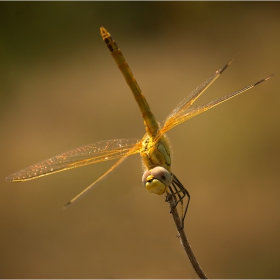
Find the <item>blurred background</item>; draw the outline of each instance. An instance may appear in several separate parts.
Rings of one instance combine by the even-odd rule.
[[[173,171],[191,194],[191,201],[185,224],[185,229],[195,254],[207,276],[211,278],[280,278],[279,266],[280,256],[280,177],[279,173],[280,157],[280,84],[279,80],[280,58],[280,2],[275,2],[73,2],[0,2],[0,110],[1,156],[0,221],[1,225],[0,252],[0,278],[197,278],[182,248],[164,196],[154,196],[146,191],[141,184],[142,173],[140,156],[136,155],[129,158],[107,179],[81,200],[65,211],[62,206],[111,167],[112,162],[97,164],[23,183],[10,184],[4,181],[6,176],[30,165],[65,151],[97,141],[119,138],[141,138],[145,131],[137,106],[129,89],[109,53],[99,34],[99,26],[106,27],[123,52],[156,117],[160,122],[189,93],[239,52],[239,56],[230,67],[194,105],[199,105],[246,86],[275,72],[275,77],[234,99],[173,129],[168,134],[173,150]]]

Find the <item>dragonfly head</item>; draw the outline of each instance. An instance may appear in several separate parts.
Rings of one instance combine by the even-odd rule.
[[[166,189],[170,184],[172,179],[171,175],[165,168],[158,166],[154,168],[144,172],[143,176],[142,177],[142,182],[143,184],[149,192],[159,195],[163,194],[166,190]]]

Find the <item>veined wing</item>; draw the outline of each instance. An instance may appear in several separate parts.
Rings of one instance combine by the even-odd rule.
[[[71,205],[79,199],[84,195],[94,188],[100,181],[104,179],[118,166],[129,156],[133,154],[139,153],[142,141],[144,138],[141,141],[137,140],[137,143],[130,148],[131,149],[126,149],[126,151],[122,157],[116,162],[101,176],[86,188],[80,193],[68,202],[64,207],[65,208]]]
[[[204,105],[200,106],[196,108],[192,108],[184,110],[181,110],[179,114],[177,114],[177,117],[172,119],[172,123],[171,121],[166,122],[163,127],[159,132],[159,137],[158,134],[156,138],[158,138],[167,131],[174,127],[175,126],[187,120],[192,118],[197,115],[210,109],[234,97],[250,89],[267,80],[271,78],[274,74],[271,75],[252,84],[237,91],[224,96],[214,100]]]
[[[220,69],[216,71],[214,75],[209,78],[200,85],[178,104],[167,117],[164,122],[164,126],[168,126],[174,122],[178,117],[180,115],[195,102],[204,91],[224,72],[233,61],[238,54],[233,58],[225,65]]]
[[[68,151],[36,164],[26,168],[11,175],[6,178],[6,181],[13,182],[18,182],[25,181],[41,177],[47,175],[78,167],[85,166],[91,164],[109,160],[116,159],[122,157],[126,154],[133,148],[133,153],[129,154],[137,153],[139,152],[140,142],[138,139],[128,139],[118,139],[103,141],[98,142],[81,147]]]

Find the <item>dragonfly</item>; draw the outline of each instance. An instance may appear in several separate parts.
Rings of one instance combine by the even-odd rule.
[[[234,59],[232,59],[189,94],[174,108],[162,123],[157,122],[132,72],[121,51],[107,30],[103,26],[100,29],[101,36],[132,92],[137,103],[144,121],[146,132],[142,139],[127,138],[102,141],[80,147],[63,153],[33,165],[17,172],[7,177],[5,181],[12,182],[21,182],[30,180],[63,171],[75,168],[110,160],[118,159],[105,173],[67,203],[65,206],[69,206],[80,198],[99,183],[103,179],[107,176],[129,156],[140,153],[142,160],[144,169],[142,178],[142,182],[148,191],[159,196],[165,193],[171,194],[175,201],[175,207],[187,196],[188,200],[181,221],[183,226],[185,217],[190,199],[190,194],[172,171],[171,166],[171,156],[169,142],[165,135],[166,132],[178,125],[234,97],[250,89],[271,78],[273,74],[239,90],[216,99],[204,105],[193,108],[192,105],[201,95],[228,67]]]

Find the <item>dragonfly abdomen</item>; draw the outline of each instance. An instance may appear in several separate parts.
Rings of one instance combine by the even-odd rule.
[[[132,73],[132,72],[122,53],[108,31],[103,27],[100,28],[101,35],[115,61],[123,75],[132,92],[141,112],[146,128],[147,133],[151,136],[155,136],[159,130],[159,126],[152,112],[151,111],[149,106],[135,78]]]

